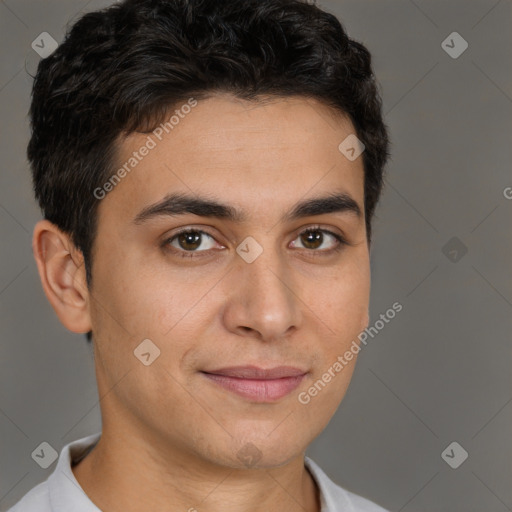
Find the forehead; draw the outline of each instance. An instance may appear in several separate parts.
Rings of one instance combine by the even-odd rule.
[[[119,141],[114,171],[124,168],[123,178],[108,195],[106,202],[129,213],[174,192],[203,195],[213,194],[227,202],[244,204],[246,209],[269,211],[286,201],[287,196],[292,203],[309,192],[316,194],[337,189],[355,198],[363,209],[364,175],[362,157],[350,162],[339,150],[339,144],[355,131],[350,119],[315,100],[297,97],[247,102],[228,95],[219,95],[198,102],[192,107],[176,106],[155,130],[146,134],[134,133]]]

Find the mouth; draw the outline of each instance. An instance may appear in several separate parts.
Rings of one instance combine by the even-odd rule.
[[[235,394],[251,401],[260,403],[277,401],[289,394],[298,387],[308,372],[294,367],[286,366],[282,366],[269,369],[264,369],[253,366],[233,367],[201,372],[209,381]]]

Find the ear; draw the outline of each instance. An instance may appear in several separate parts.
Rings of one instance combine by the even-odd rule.
[[[92,330],[91,325],[89,307],[89,293],[87,289],[85,267],[82,253],[72,243],[69,236],[61,231],[57,226],[45,219],[36,224],[33,235],[32,246],[34,256],[44,291],[62,324],[71,331],[77,333],[85,333]]]

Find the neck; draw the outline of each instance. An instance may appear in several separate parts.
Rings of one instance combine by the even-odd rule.
[[[104,424],[102,436],[93,450],[72,469],[76,479],[93,503],[104,512],[133,512],[145,509],[166,510],[172,505],[172,510],[220,512],[270,512],[286,510],[292,512],[320,512],[319,491],[313,478],[304,465],[304,452],[281,467],[266,469],[235,469],[206,461],[178,446],[163,447],[156,440],[146,436],[134,436],[117,432],[112,436]]]

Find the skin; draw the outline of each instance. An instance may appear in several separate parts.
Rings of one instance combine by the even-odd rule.
[[[364,176],[362,157],[350,162],[337,147],[355,129],[349,120],[317,101],[296,97],[263,102],[245,102],[224,94],[218,94],[199,103],[99,204],[97,237],[94,243],[91,290],[86,285],[82,254],[58,228],[44,219],[36,225],[33,242],[34,253],[45,292],[63,325],[77,334],[93,330],[95,362],[103,425],[102,436],[95,449],[72,470],[89,498],[104,512],[154,510],[265,512],[278,511],[320,511],[318,488],[304,465],[305,450],[327,425],[347,391],[357,358],[352,359],[306,406],[297,397],[317,382],[368,325],[370,269],[364,214]],[[297,390],[273,403],[257,403],[234,394],[209,381],[199,371],[248,364],[268,368],[289,364],[309,371]],[[242,223],[187,214],[179,217],[161,216],[136,226],[132,220],[144,207],[159,201],[170,191],[206,195],[243,210],[248,220]],[[360,217],[351,212],[331,213],[281,223],[279,218],[301,200],[329,194],[336,190],[352,196],[363,212]],[[197,259],[178,257],[186,251],[175,238],[170,251],[161,245],[183,227],[208,231],[195,248]],[[344,235],[348,243],[341,251],[322,256],[338,242],[326,233],[322,242],[308,245],[304,229],[317,226]],[[118,162],[120,166],[147,141],[147,134],[135,133],[119,141]],[[250,265],[235,252],[238,245],[250,235],[263,247],[263,253]],[[143,339],[152,339],[161,355],[146,367],[133,354]],[[262,457],[249,468],[236,455],[248,442],[253,444]]]

